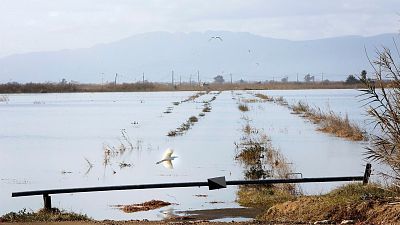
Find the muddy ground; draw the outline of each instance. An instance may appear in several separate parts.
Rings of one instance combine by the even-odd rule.
[[[13,225],[17,224],[32,225],[42,225],[40,224],[49,225],[182,225],[186,224],[191,225],[191,224],[196,225],[226,225],[230,224],[241,225],[252,225],[267,224],[271,224],[269,223],[255,221],[253,222],[220,222],[198,221],[195,222],[191,221],[177,221],[173,222],[163,221],[98,221],[94,222],[88,221],[68,221],[66,222],[40,222],[18,223],[0,223],[3,225]]]

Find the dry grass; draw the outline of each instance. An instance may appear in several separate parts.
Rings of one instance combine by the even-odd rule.
[[[372,80],[368,79],[362,79],[364,86],[363,94],[364,100],[369,107],[367,112],[372,120],[374,125],[377,130],[376,134],[371,135],[371,139],[370,146],[366,147],[366,154],[368,159],[377,161],[384,164],[390,168],[382,172],[386,179],[388,178],[400,188],[400,100],[400,79],[399,58],[398,59],[399,50],[395,39],[393,39],[397,55],[393,55],[388,47],[377,49],[375,59],[370,62],[374,70],[374,74]]]
[[[240,186],[237,195],[237,200],[240,205],[247,207],[251,207],[263,209],[265,210],[277,204],[297,199],[294,196],[286,191],[271,187],[263,186],[259,187],[251,186]]]
[[[128,92],[151,91],[155,92],[160,91],[212,91],[235,90],[274,90],[297,89],[353,89],[362,88],[362,84],[348,84],[344,82],[333,82],[323,83],[317,82],[313,83],[291,82],[284,83],[278,82],[265,82],[243,83],[236,83],[232,84],[228,83],[221,84],[211,83],[207,86],[195,85],[191,85],[187,83],[183,83],[179,85],[172,86],[171,84],[165,83],[150,82],[124,83],[120,84],[108,83],[103,85],[99,84],[62,83],[24,83],[26,84],[12,82],[10,83],[0,84],[0,93],[51,93],[74,92]]]
[[[132,213],[140,211],[147,211],[152,210],[170,205],[171,205],[171,203],[163,201],[157,200],[150,200],[152,201],[143,202],[145,203],[126,205],[118,205],[114,206],[122,210],[123,212],[128,213]]]
[[[243,112],[249,111],[249,107],[245,104],[239,104],[238,109]]]
[[[207,102],[205,105],[204,103],[204,107],[202,111],[203,112],[210,112],[212,108],[210,106]]]
[[[395,193],[389,190],[386,190],[376,185],[368,185],[364,186],[358,183],[353,183],[338,188],[325,195],[317,196],[304,196],[272,206],[266,205],[264,209],[269,209],[259,218],[263,220],[286,223],[305,223],[324,220],[328,220],[334,223],[339,223],[344,220],[353,220],[356,222],[364,222],[368,224],[377,224],[398,222],[400,219],[400,205],[394,205],[390,203],[399,200]]]
[[[284,156],[278,150],[273,147],[270,139],[263,131],[255,128],[250,125],[250,119],[243,117],[246,122],[242,129],[244,134],[239,144],[235,144],[237,152],[235,158],[245,166],[244,177],[251,180],[257,179],[276,178],[286,178],[293,172]],[[267,185],[256,187],[258,188],[244,186],[240,187],[238,194],[238,201],[241,205],[254,207],[255,206],[268,202],[268,204],[274,204],[292,199],[296,189],[296,186],[292,184],[279,184],[275,185]],[[267,197],[265,193],[269,193]]]
[[[188,121],[192,123],[198,122],[198,118],[195,116],[191,116]]]
[[[276,96],[273,100],[274,102],[280,105],[284,106],[288,106],[288,102],[281,96],[277,97]]]
[[[255,96],[263,100],[268,101],[273,101],[273,98],[270,97],[266,95],[258,93],[256,93]]]
[[[181,101],[181,103],[187,102],[189,101],[193,101],[201,96],[206,94],[206,92],[199,92],[195,94],[191,96],[190,96],[186,99]]]
[[[0,217],[0,223],[3,222],[19,223],[24,222],[45,222],[68,221],[87,221],[92,220],[85,215],[70,212],[62,211],[56,208],[52,208],[51,210],[46,210],[42,209],[37,212],[30,212],[25,209],[21,210],[18,212],[11,212],[4,215]]]
[[[323,132],[332,134],[338,137],[345,138],[349,140],[358,141],[367,140],[366,132],[362,130],[359,126],[349,121],[347,114],[343,117],[339,115],[334,113],[333,111],[323,112],[318,108],[317,109],[313,108],[306,103],[300,101],[290,107],[294,114],[300,114],[314,123],[319,125],[318,130]]]

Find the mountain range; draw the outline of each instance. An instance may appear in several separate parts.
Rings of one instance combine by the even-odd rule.
[[[243,32],[213,31],[202,32],[180,33],[154,32],[135,35],[112,43],[98,44],[88,48],[20,54],[0,58],[0,82],[57,82],[63,79],[86,83],[97,83],[114,81],[117,76],[117,82],[137,82],[143,79],[150,81],[167,82],[172,82],[172,73],[175,82],[187,82],[191,80],[212,81],[214,76],[221,75],[228,81],[231,76],[234,82],[241,79],[252,81],[279,80],[287,76],[289,81],[302,80],[305,74],[315,75],[316,79],[343,80],[350,74],[358,75],[362,70],[373,71],[368,58],[375,59],[377,50],[383,46],[389,47],[394,51],[394,40],[399,39],[398,34],[383,34],[369,37],[357,36],[349,36],[303,41],[295,41],[265,37]]]

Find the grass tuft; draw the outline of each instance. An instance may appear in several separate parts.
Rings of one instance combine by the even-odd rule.
[[[189,118],[189,122],[193,123],[198,122],[198,118],[196,116],[192,116]]]
[[[0,222],[10,222],[14,223],[27,222],[44,222],[67,221],[87,221],[91,220],[88,216],[71,212],[62,211],[56,208],[52,208],[51,210],[46,210],[42,209],[37,212],[30,212],[25,209],[21,210],[18,212],[11,212],[4,215],[0,217]]]
[[[334,111],[322,112],[318,107],[317,109],[313,108],[306,103],[300,101],[290,107],[294,114],[300,114],[314,123],[319,125],[318,130],[327,133],[334,134],[335,136],[345,138],[350,140],[357,141],[367,140],[366,132],[362,130],[359,126],[351,122],[348,118],[347,114],[343,117],[333,112]]]
[[[239,104],[238,108],[239,108],[240,111],[244,112],[249,111],[249,109],[247,105],[243,104]]]

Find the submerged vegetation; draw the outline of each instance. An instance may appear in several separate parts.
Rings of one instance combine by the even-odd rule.
[[[243,104],[239,104],[238,108],[239,108],[240,111],[244,112],[249,111],[249,107],[247,105]]]
[[[285,157],[281,154],[279,150],[273,147],[270,139],[263,131],[252,126],[248,117],[245,116],[241,118],[245,121],[245,123],[242,129],[243,133],[239,143],[235,143],[236,149],[236,154],[235,159],[242,163],[244,167],[244,178],[253,180],[257,179],[276,178],[288,178],[291,173],[292,175],[292,170]],[[275,204],[294,199],[296,192],[296,186],[293,184],[274,184],[274,185],[250,186],[240,186],[237,195],[239,203],[244,206],[253,207],[264,209],[272,206]]]
[[[211,110],[211,102],[215,100],[216,100],[216,96],[217,96],[222,92],[216,92],[218,93],[214,93],[213,97],[210,100],[206,100],[201,103],[203,103],[203,107],[202,111],[198,115],[199,117],[195,117],[197,116],[192,116],[188,118],[186,122],[182,123],[181,126],[175,129],[168,132],[166,136],[173,137],[178,135],[182,135],[192,127],[195,123],[199,121],[200,116],[201,117],[204,117],[206,112],[210,112]],[[200,92],[192,96],[181,102],[189,101],[190,100],[194,100],[199,97],[205,94],[205,92]]]
[[[351,122],[348,118],[347,114],[343,117],[337,114],[332,111],[324,112],[319,108],[314,108],[310,106],[306,103],[300,101],[295,104],[289,106],[294,114],[298,114],[303,117],[308,119],[314,123],[319,125],[318,130],[323,132],[332,134],[338,137],[340,137],[355,141],[367,140],[366,132],[362,130],[359,126]]]

